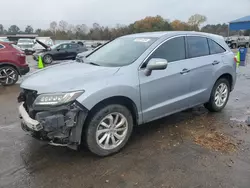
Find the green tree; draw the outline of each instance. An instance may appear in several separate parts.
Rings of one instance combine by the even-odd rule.
[[[33,30],[32,26],[28,25],[25,29],[25,33],[26,33],[30,34],[34,32],[34,28]]]
[[[0,24],[0,34],[3,34],[4,32],[4,28],[2,24]]]
[[[16,34],[20,32],[20,28],[16,25],[11,25],[8,30],[8,33],[12,34]]]
[[[42,31],[43,30],[39,28],[35,30],[36,35],[37,34],[40,34]]]

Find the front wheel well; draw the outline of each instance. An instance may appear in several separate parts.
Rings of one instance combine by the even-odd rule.
[[[122,96],[114,96],[116,97],[111,97],[103,100],[98,103],[90,110],[88,114],[87,119],[91,118],[99,109],[105,106],[113,104],[119,104],[124,106],[128,108],[128,109],[131,113],[133,117],[134,124],[138,125],[138,112],[137,108],[135,104],[130,98]]]
[[[227,73],[226,73],[222,75],[216,80],[216,81],[222,78],[224,78],[228,80],[230,85],[230,91],[232,91],[232,85],[233,87],[232,83],[233,85],[233,79],[231,74]]]

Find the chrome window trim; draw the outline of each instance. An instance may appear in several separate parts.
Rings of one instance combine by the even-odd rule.
[[[145,69],[140,67],[142,67],[142,66],[148,59],[161,45],[170,40],[176,38],[181,37],[185,37],[188,35],[185,35],[181,34],[183,35],[179,35],[173,36],[171,37],[166,39],[156,46],[147,56],[140,65],[139,68],[140,69]],[[186,49],[186,43],[185,45],[185,51]],[[171,61],[170,63],[172,63]]]
[[[146,68],[141,68],[142,66],[148,59],[161,45],[169,40],[173,39],[174,38],[181,37],[185,37],[185,45],[186,55],[187,57],[184,59],[190,59],[202,57],[213,55],[217,55],[215,54],[210,54],[210,48],[209,51],[209,55],[202,56],[190,58],[188,56],[187,47],[187,37],[193,36],[194,37],[202,37],[208,39],[210,39],[215,42],[219,45],[224,49],[225,49],[225,52],[221,53],[216,53],[219,54],[224,54],[228,52],[228,50],[223,47],[217,42],[213,40],[214,39],[209,36],[206,36],[197,34],[193,33],[195,34],[184,34],[173,36],[169,38],[166,39],[156,46],[147,56],[140,65],[139,68],[139,70],[145,69]],[[171,63],[175,63],[173,62],[169,62],[169,64]],[[209,43],[208,46],[209,48]]]

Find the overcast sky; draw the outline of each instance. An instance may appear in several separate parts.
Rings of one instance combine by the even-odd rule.
[[[167,19],[173,20],[178,19],[185,21],[193,14],[198,13],[207,16],[207,23],[211,23],[214,24],[227,22],[250,14],[250,0],[241,0],[237,1],[229,0],[11,0],[0,0],[1,11],[0,22],[6,29],[12,24],[17,24],[22,30],[27,25],[31,25],[35,28],[48,28],[51,21],[57,21],[64,20],[72,24],[85,24],[90,26],[95,22],[99,23],[100,25],[115,26],[115,24],[128,24],[148,16],[153,16],[160,15]]]

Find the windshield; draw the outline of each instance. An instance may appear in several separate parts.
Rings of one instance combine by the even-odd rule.
[[[18,43],[32,43],[34,42],[30,39],[20,39],[19,38]]]
[[[158,38],[146,38],[126,37],[122,37],[116,39],[105,45],[87,57],[86,62],[88,62],[96,64],[102,66],[118,67],[128,65],[132,63],[154,42]]]
[[[54,45],[50,47],[52,50],[57,49],[57,47],[58,47],[62,44],[58,44]]]

